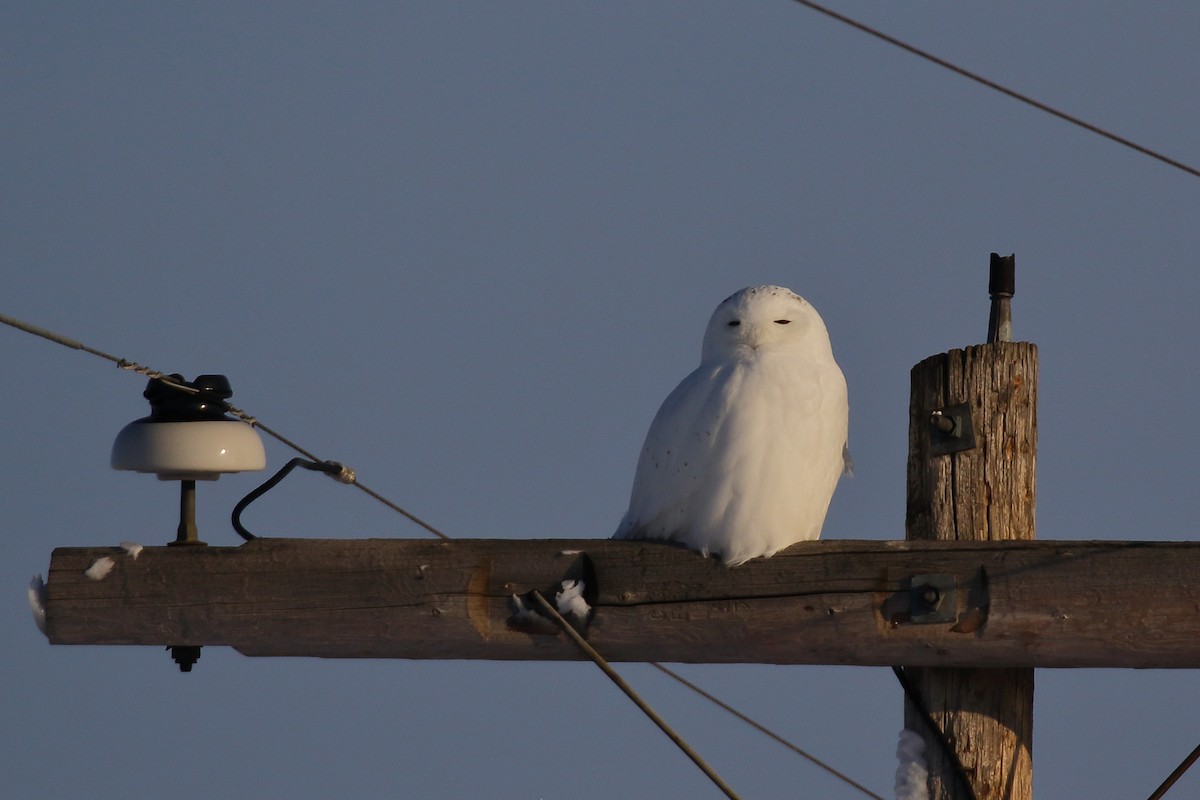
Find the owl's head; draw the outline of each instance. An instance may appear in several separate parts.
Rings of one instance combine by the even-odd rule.
[[[767,352],[793,352],[814,357],[831,356],[828,333],[821,318],[813,306],[797,294],[784,287],[767,285],[743,288],[724,300],[713,313],[705,333],[702,351],[702,361],[732,358],[753,358]]]

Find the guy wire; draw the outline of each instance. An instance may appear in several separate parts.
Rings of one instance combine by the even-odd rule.
[[[641,698],[638,694],[578,632],[562,616],[546,599],[538,590],[532,592],[533,598],[547,615],[552,619],[582,652],[586,655],[630,698],[646,716],[650,718],[693,763],[731,800],[738,800],[738,796],[734,791],[680,735]]]

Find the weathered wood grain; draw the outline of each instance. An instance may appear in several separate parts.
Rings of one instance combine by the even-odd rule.
[[[248,655],[462,659],[578,660],[580,654],[560,636],[511,629],[512,597],[538,588],[550,598],[562,580],[583,578],[593,613],[585,635],[600,652],[614,661],[893,665],[960,667],[1200,667],[1200,542],[1053,542],[817,541],[731,569],[687,551],[656,543],[603,540],[330,540],[262,539],[236,547],[146,547],[136,561],[117,548],[56,548],[47,581],[47,631],[57,644],[228,645]],[[958,585],[951,619],[926,625],[910,622],[909,578],[929,574],[954,575]],[[116,566],[104,580],[92,581],[82,573],[101,556],[113,556]]]
[[[1035,535],[1038,364],[1036,346],[1028,343],[996,342],[935,355],[912,368],[911,383],[906,534],[908,539],[952,542],[1032,540]],[[979,669],[917,668],[906,675],[954,746],[978,800],[1030,800],[1032,793],[1032,717],[1035,658],[1003,670],[1000,662],[976,664]],[[931,445],[930,418],[936,410],[964,404],[970,411],[976,446],[948,453],[936,451]],[[909,703],[905,725],[926,735],[931,800],[955,800],[967,797],[951,766]],[[1045,649],[1054,635],[1049,630],[1037,640],[1027,639],[1028,648]],[[1085,596],[1094,590],[1087,581],[1073,580],[1067,583]],[[1041,608],[1042,615],[1062,607],[1052,603]]]

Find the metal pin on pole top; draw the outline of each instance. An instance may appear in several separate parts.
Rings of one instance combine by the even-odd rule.
[[[987,341],[989,343],[1012,341],[1011,299],[1015,291],[1015,255],[1003,256],[993,252],[990,257],[989,284],[989,293],[991,301]]]

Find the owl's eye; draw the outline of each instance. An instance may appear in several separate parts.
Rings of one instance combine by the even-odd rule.
[[[740,320],[735,319],[728,322],[728,326],[732,327],[736,327],[740,325]]]
[[[789,324],[792,321],[788,319],[779,319],[774,321],[776,324],[785,325]]]

